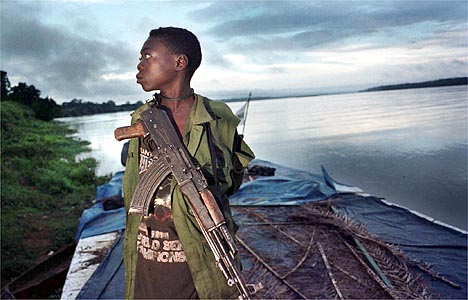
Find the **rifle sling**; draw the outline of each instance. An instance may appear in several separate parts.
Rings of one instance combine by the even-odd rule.
[[[220,192],[219,181],[218,172],[217,168],[215,147],[214,142],[214,138],[209,123],[204,123],[203,126],[204,126],[207,133],[208,146],[209,146],[210,153],[211,163],[214,179],[215,189],[217,202],[220,198]]]

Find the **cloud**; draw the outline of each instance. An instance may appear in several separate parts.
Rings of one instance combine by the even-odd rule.
[[[391,26],[400,26],[428,21],[443,22],[456,21],[465,23],[467,3],[463,1],[398,1],[322,1],[318,2],[310,1],[249,1],[215,2],[210,6],[193,12],[192,16],[200,20],[211,20],[216,23],[208,32],[214,36],[226,39],[242,36],[258,35],[259,36],[311,30],[318,27],[324,29],[329,28],[331,32],[340,29],[347,29],[362,32],[372,31]]]
[[[257,1],[221,1],[188,3],[141,1],[89,3],[85,1],[57,2],[27,1],[3,1],[1,12],[2,30],[1,34],[2,70],[7,71],[13,85],[20,80],[35,86],[60,103],[75,98],[100,102],[112,99],[117,103],[144,99],[145,95],[134,80],[139,49],[150,29],[160,26],[178,26],[187,28],[197,34],[202,45],[203,62],[193,81],[197,90],[244,89],[246,85],[267,90],[293,84],[295,88],[347,84],[358,81],[361,85],[377,78],[386,70],[398,74],[403,73],[426,78],[445,73],[443,77],[466,74],[467,1]],[[410,64],[413,72],[405,72]],[[179,18],[174,19],[175,10]]]
[[[418,24],[425,23],[431,28],[448,30],[452,26],[458,25],[463,26],[466,22],[467,3],[463,1],[322,1],[318,2],[310,1],[251,1],[245,2],[234,1],[230,2],[216,2],[209,6],[194,12],[192,16],[200,20],[212,21],[211,26],[205,33],[221,43],[234,43],[244,51],[257,51],[257,49],[282,50],[303,50],[352,38],[376,36],[397,30],[402,33],[398,36],[400,44],[408,42],[404,34],[407,29]]]
[[[27,78],[27,84],[33,84],[53,98],[64,101],[82,97],[97,98],[108,93],[108,89],[117,90],[126,94],[130,91],[136,92],[136,87],[121,90],[122,81],[117,74],[126,74],[135,70],[136,62],[135,54],[128,50],[125,44],[119,41],[111,42],[81,35],[64,26],[50,25],[40,15],[48,12],[41,7],[27,6],[7,2],[6,7],[2,7],[2,40],[1,44],[2,58],[2,68],[11,75],[20,74],[22,78]],[[114,73],[114,78],[102,79],[104,74]],[[83,24],[83,20],[79,20],[78,24]],[[39,12],[33,10],[39,8]]]

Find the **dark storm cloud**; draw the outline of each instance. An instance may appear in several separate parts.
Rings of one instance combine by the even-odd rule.
[[[102,74],[133,71],[136,59],[134,54],[127,50],[124,45],[117,42],[110,42],[91,37],[85,37],[67,28],[63,27],[48,25],[39,16],[38,12],[33,7],[20,5],[14,1],[2,8],[2,39],[1,43],[2,61],[2,67],[11,77],[21,73],[21,78],[27,78],[27,84],[33,84],[52,98],[56,97],[66,101],[76,98],[85,97],[91,98],[107,94],[109,89],[120,89],[121,82],[105,82],[102,78]],[[40,13],[45,13],[44,8]],[[128,93],[130,89],[124,89]]]

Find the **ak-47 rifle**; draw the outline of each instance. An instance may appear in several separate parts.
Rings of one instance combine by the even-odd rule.
[[[170,174],[174,176],[182,192],[186,197],[195,216],[199,226],[214,255],[216,264],[223,274],[229,286],[236,285],[240,294],[239,299],[250,299],[250,295],[255,291],[250,292],[241,273],[236,266],[235,257],[238,251],[232,236],[229,232],[223,215],[220,210],[212,193],[208,188],[207,182],[199,167],[195,167],[185,146],[180,140],[166,112],[153,102],[149,102],[149,108],[140,113],[140,121],[131,126],[117,128],[114,133],[116,139],[120,140],[138,137],[143,138],[148,136],[155,144],[149,143],[155,160],[142,177],[134,193],[128,213],[148,216],[150,204],[161,182]]]

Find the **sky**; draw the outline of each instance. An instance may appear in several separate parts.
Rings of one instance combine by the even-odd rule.
[[[187,28],[200,39],[203,55],[202,63],[192,79],[192,86],[196,92],[215,99],[247,96],[250,91],[256,96],[302,95],[307,94],[354,91],[380,85],[425,81],[445,78],[468,76],[468,1],[418,1],[414,0],[380,1],[140,1],[69,0],[55,1],[26,0],[22,1],[0,0],[0,69],[7,72],[12,86],[25,82],[39,89],[42,97],[50,97],[60,104],[73,99],[101,103],[111,100],[118,104],[148,99],[152,94],[142,91],[135,78],[140,49],[152,28],[172,26]]]

